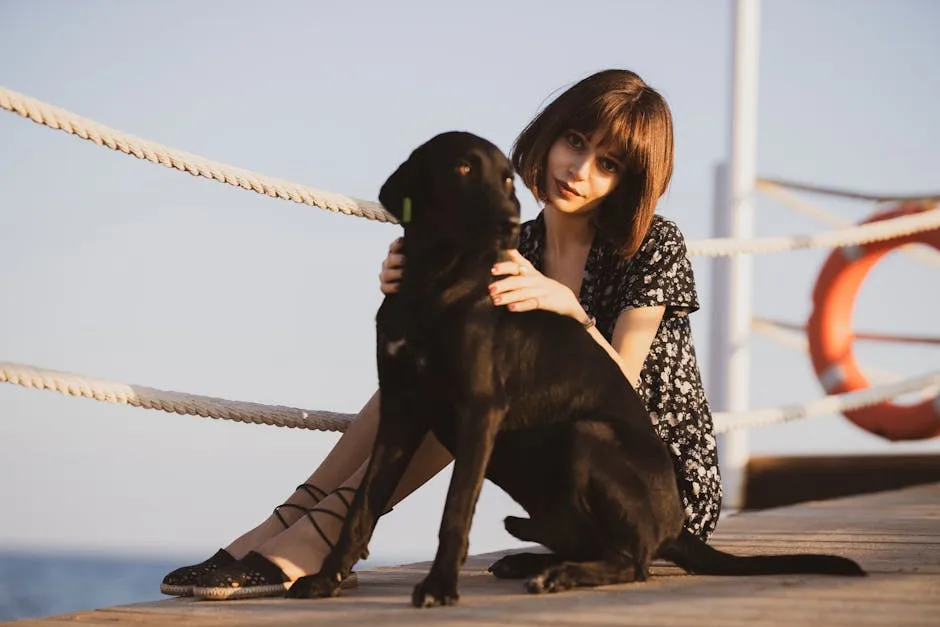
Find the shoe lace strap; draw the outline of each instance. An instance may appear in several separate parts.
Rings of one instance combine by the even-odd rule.
[[[291,503],[285,503],[275,507],[273,512],[286,530],[290,525],[284,518],[280,511],[283,508],[288,508],[301,511],[303,512],[307,512],[307,508],[297,504]]]
[[[333,551],[334,546],[320,526],[313,515],[314,512],[327,514],[341,521],[345,520],[344,516],[338,513],[324,507],[313,507],[305,512],[306,516],[320,536],[324,543]]]
[[[312,483],[304,483],[296,487],[296,490],[302,490],[312,499],[316,502],[320,501],[329,494],[325,491]],[[274,513],[286,530],[290,525],[279,511],[283,508],[287,508],[306,512],[308,508],[298,504],[288,502],[280,505],[274,508]]]
[[[302,490],[312,499],[317,502],[323,500],[328,494],[326,491],[311,483],[304,483],[296,487],[296,490]]]
[[[356,489],[351,487],[345,486],[340,486],[334,490],[331,494],[335,494],[339,500],[343,502],[347,509],[348,510],[351,504],[351,499],[347,499],[344,493],[351,493],[354,498],[357,491]]]

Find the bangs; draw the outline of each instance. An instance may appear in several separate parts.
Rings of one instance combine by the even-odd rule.
[[[642,105],[642,98],[627,101],[615,94],[608,93],[594,100],[574,114],[570,120],[571,128],[588,137],[593,137],[599,130],[602,134],[598,143],[609,151],[621,161],[628,171],[635,172],[645,169],[649,164],[649,155],[646,146],[649,142],[651,120],[647,110]]]

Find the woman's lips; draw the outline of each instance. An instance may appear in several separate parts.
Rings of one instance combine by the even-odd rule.
[[[581,195],[572,187],[566,183],[560,180],[556,179],[555,182],[560,195],[565,198],[581,197]]]

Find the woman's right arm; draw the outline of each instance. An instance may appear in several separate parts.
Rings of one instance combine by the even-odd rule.
[[[382,265],[379,277],[380,281],[380,289],[383,294],[391,294],[397,292],[399,288],[399,283],[402,277],[404,268],[403,242],[403,238],[398,238],[390,245],[388,254]]]

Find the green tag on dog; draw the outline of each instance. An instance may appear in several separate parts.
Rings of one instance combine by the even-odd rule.
[[[412,205],[410,197],[403,197],[402,216],[402,223],[406,224],[410,222],[412,217]]]

